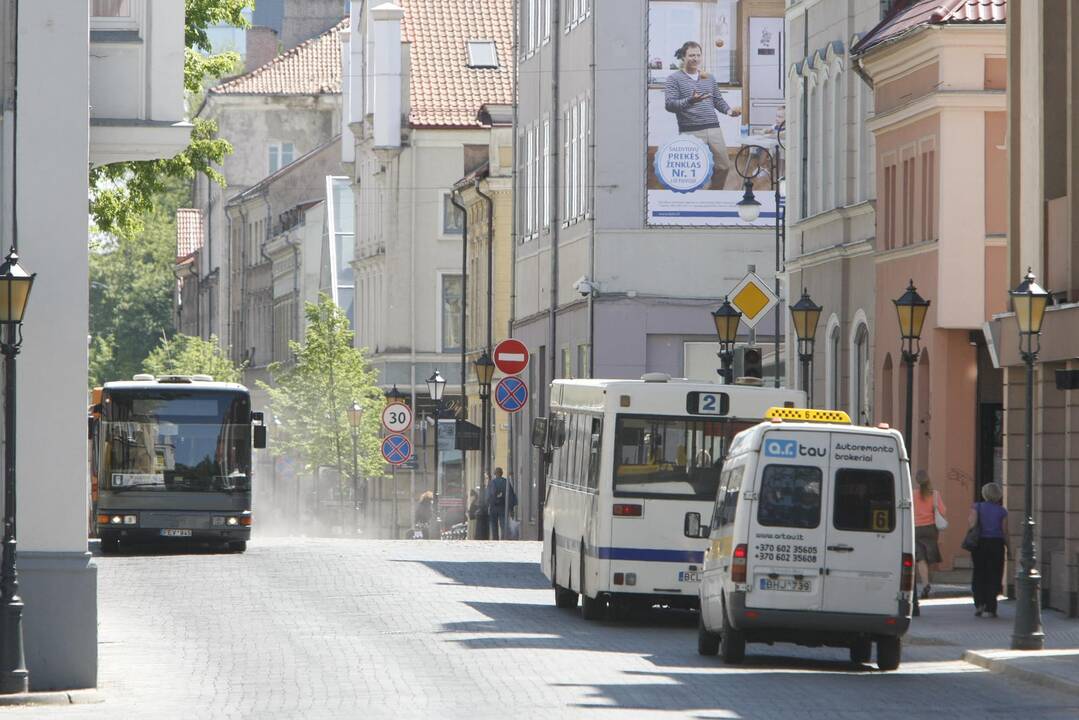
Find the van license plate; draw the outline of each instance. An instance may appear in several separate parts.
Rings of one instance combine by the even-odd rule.
[[[678,574],[678,581],[681,582],[700,583],[701,581],[700,571],[680,571]]]
[[[764,590],[794,592],[812,592],[812,582],[805,580],[799,580],[792,578],[760,578],[760,589]]]
[[[159,535],[166,537],[191,537],[193,532],[189,529],[162,529]]]

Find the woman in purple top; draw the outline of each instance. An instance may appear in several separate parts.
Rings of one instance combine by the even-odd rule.
[[[976,608],[975,615],[981,617],[985,612],[990,617],[997,618],[997,598],[1001,591],[1006,548],[1010,553],[1007,517],[1008,511],[1001,505],[1003,494],[1000,484],[988,483],[982,487],[981,492],[984,502],[977,502],[972,506],[968,519],[968,526],[972,528],[976,522],[980,524],[978,544],[972,554],[973,563],[972,590]]]

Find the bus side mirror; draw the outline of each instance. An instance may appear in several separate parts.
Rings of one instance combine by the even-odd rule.
[[[546,449],[547,444],[548,422],[548,418],[542,417],[538,417],[533,419],[531,431],[531,445],[542,450]]]
[[[684,534],[686,537],[699,539],[708,537],[708,529],[701,524],[701,516],[699,512],[686,512],[684,522]]]
[[[252,412],[251,417],[253,436],[253,447],[256,449],[264,449],[267,445],[267,431],[264,422],[264,414],[261,412]]]

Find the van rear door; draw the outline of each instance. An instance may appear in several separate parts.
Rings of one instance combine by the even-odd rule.
[[[745,511],[750,512],[747,578],[747,606],[761,609],[819,610],[822,602],[822,564],[826,537],[822,496],[828,463],[829,432],[768,430],[762,438],[756,484],[752,503],[745,503]]]
[[[827,499],[826,542],[823,611],[894,615],[897,611],[905,528],[898,505],[905,498],[900,488],[901,474],[900,449],[896,438],[889,434],[872,435],[863,433],[832,432],[829,456],[831,480]]]

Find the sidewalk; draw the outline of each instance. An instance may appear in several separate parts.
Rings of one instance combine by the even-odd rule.
[[[973,601],[969,596],[933,598],[921,602],[921,616],[913,619],[906,642],[913,646],[953,646],[963,650],[962,658],[967,662],[1000,673],[1057,690],[1079,695],[1079,619],[1070,619],[1055,610],[1042,610],[1042,619],[1046,636],[1045,651],[1010,651],[1015,609],[1014,601],[1000,601],[998,618],[976,618],[973,613]]]

